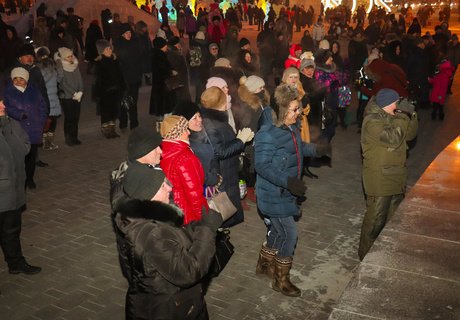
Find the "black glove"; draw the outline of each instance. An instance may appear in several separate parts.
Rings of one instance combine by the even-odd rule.
[[[317,157],[328,156],[330,159],[332,155],[332,147],[330,143],[326,144],[317,144],[316,147],[316,155]]]
[[[305,182],[300,179],[293,177],[288,177],[287,184],[287,188],[293,195],[298,196],[303,196],[307,189],[307,187],[305,184]]]
[[[395,109],[395,113],[400,113],[404,114],[409,117],[410,120],[415,110],[415,106],[405,99],[398,103],[397,109]]]

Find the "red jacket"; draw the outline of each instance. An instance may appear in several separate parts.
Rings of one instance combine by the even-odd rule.
[[[439,68],[439,72],[434,75],[433,77],[428,79],[429,82],[432,86],[430,97],[430,101],[444,105],[451,77],[454,71],[454,68],[449,60],[445,60],[440,63]]]
[[[189,144],[183,141],[175,140],[165,140],[161,143],[162,155],[160,165],[166,176],[173,186],[172,189],[174,200],[177,206],[183,210],[184,214],[184,224],[200,220],[203,207],[208,208],[207,202],[204,196],[204,181],[205,175],[200,161],[190,148]]]
[[[408,97],[407,84],[407,78],[405,73],[398,65],[390,63],[382,59],[376,59],[364,68],[366,73],[374,82],[373,88],[371,90],[365,87],[361,87],[361,91],[369,97],[377,94],[380,89],[387,88],[395,90],[402,97]]]
[[[294,67],[298,69],[300,68],[300,63],[301,63],[300,59],[297,58],[295,54],[295,51],[300,50],[302,50],[301,46],[298,44],[292,44],[289,49],[290,54],[286,60],[285,59],[284,65],[286,69],[290,67]]]

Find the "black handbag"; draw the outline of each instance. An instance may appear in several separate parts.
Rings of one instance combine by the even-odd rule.
[[[221,230],[223,231],[217,231],[216,240],[216,252],[211,263],[208,275],[212,277],[216,277],[220,274],[227,264],[232,256],[234,252],[234,247],[230,241],[230,230],[226,229]]]

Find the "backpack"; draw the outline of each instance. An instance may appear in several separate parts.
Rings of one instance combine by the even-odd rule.
[[[201,65],[202,61],[202,52],[200,47],[198,46],[195,46],[191,47],[189,52],[190,56],[190,66],[192,67],[196,67]]]

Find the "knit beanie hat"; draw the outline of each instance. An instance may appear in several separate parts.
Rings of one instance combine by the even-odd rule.
[[[319,45],[319,49],[328,50],[330,49],[330,44],[328,40],[324,39],[320,41]]]
[[[208,88],[202,93],[201,98],[201,103],[204,108],[218,110],[222,110],[223,107],[226,107],[227,103],[227,99],[225,93],[219,88],[215,86],[213,86]]]
[[[198,31],[196,34],[195,39],[198,40],[205,40],[206,36],[205,38],[205,33],[202,31]]]
[[[71,56],[72,54],[73,56],[73,51],[71,49],[64,47],[62,47],[58,49],[59,54],[62,59],[65,59]]]
[[[19,49],[17,53],[17,56],[18,58],[23,56],[30,55],[34,56],[35,58],[35,54],[34,47],[30,44],[23,44]]]
[[[265,87],[265,83],[263,79],[257,76],[253,75],[252,75],[248,77],[244,77],[244,76],[240,78],[240,83],[241,85],[244,84],[248,90],[252,93],[256,92],[259,89]]]
[[[131,27],[129,23],[122,23],[120,29],[120,34],[122,35],[127,32],[129,31],[133,32],[132,31]]]
[[[151,200],[159,190],[165,180],[165,173],[159,168],[135,162],[128,166],[128,168],[123,178],[123,190],[130,198],[142,200]]]
[[[12,80],[15,78],[22,78],[27,81],[29,80],[29,73],[25,68],[19,67],[15,67],[17,68],[13,68],[11,72],[11,78]]]
[[[386,107],[399,100],[400,96],[399,95],[396,91],[392,89],[385,88],[380,90],[379,91],[376,96],[376,102],[379,107],[382,108]]]
[[[146,155],[159,146],[162,140],[160,134],[152,129],[147,128],[145,127],[139,126],[132,130],[129,136],[127,149],[128,153],[128,159],[133,160],[138,159]]]
[[[315,59],[307,59],[305,58],[301,60],[300,69],[298,70],[302,71],[305,68],[311,67],[315,68],[316,66],[314,60]]]
[[[167,44],[167,42],[164,38],[160,37],[157,36],[153,41],[153,47],[156,48],[160,49],[166,46]]]
[[[164,140],[175,140],[179,139],[182,134],[188,129],[188,122],[186,118],[182,116],[175,115],[171,115],[164,118],[161,124],[160,132]]]
[[[209,44],[209,50],[211,50],[213,48],[219,48],[218,44],[216,43],[213,43]]]
[[[113,48],[110,42],[104,39],[100,39],[96,41],[96,45],[97,51],[99,55],[103,55],[102,54],[107,47]]]
[[[231,63],[229,59],[225,58],[220,58],[216,60],[214,66],[216,67],[220,67],[231,68]]]
[[[241,48],[246,45],[251,43],[250,42],[247,38],[241,38],[239,42],[239,44],[240,48]]]
[[[200,112],[198,105],[190,101],[186,101],[182,100],[177,104],[172,113],[174,115],[181,116],[185,118],[189,121],[192,119],[195,114]]]
[[[219,77],[212,77],[208,79],[206,85],[206,89],[212,87],[217,87],[221,89],[226,86],[228,86],[227,82],[223,79]]]

